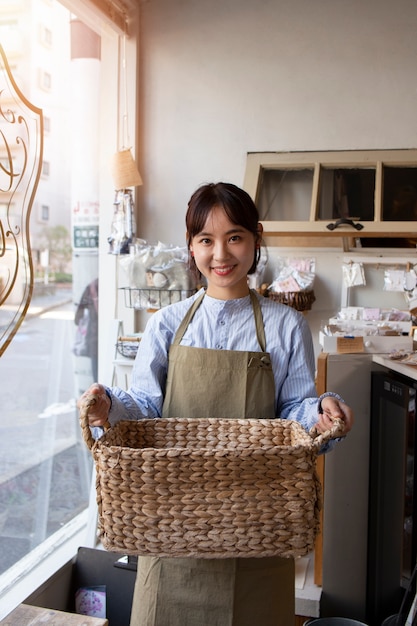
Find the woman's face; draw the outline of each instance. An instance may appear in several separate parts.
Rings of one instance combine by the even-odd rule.
[[[211,211],[201,232],[192,238],[189,251],[193,253],[196,266],[207,281],[207,294],[218,299],[234,299],[246,296],[249,292],[247,281],[247,274],[253,263],[255,253],[256,239],[252,233],[244,228],[231,222],[222,207],[215,206]],[[259,239],[263,229],[259,223]]]

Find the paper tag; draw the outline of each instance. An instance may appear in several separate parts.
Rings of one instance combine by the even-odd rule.
[[[364,353],[364,342],[363,337],[359,336],[360,337],[349,337],[346,336],[342,337],[337,337],[337,353]]]
[[[363,310],[363,320],[366,321],[372,321],[379,320],[381,315],[381,312],[379,308],[375,308],[365,307]]]

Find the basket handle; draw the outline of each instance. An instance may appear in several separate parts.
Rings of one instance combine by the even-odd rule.
[[[89,411],[92,406],[96,403],[97,399],[96,395],[91,394],[87,395],[80,406],[80,412],[79,419],[82,432],[84,440],[86,444],[91,451],[96,441],[93,436],[90,427],[88,417]],[[107,420],[103,427],[106,431],[110,428],[110,424]]]
[[[343,420],[339,418],[335,418],[333,421],[333,424],[331,428],[323,433],[320,433],[315,424],[310,430],[309,433],[313,440],[314,447],[319,448],[326,443],[332,439],[345,436],[345,426]]]

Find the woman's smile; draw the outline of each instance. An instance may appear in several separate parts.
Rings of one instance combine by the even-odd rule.
[[[236,266],[234,265],[229,265],[227,266],[216,266],[212,267],[212,271],[213,271],[220,276],[225,276],[232,272],[233,270]]]

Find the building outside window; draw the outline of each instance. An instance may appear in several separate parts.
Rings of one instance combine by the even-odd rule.
[[[42,176],[47,177],[49,176],[50,172],[50,163],[47,161],[43,161],[42,170]]]
[[[52,77],[50,73],[43,70],[39,70],[40,82],[40,87],[45,90],[50,90],[52,86]]]
[[[49,219],[49,206],[47,205],[42,205],[41,208],[41,220],[47,222]]]

